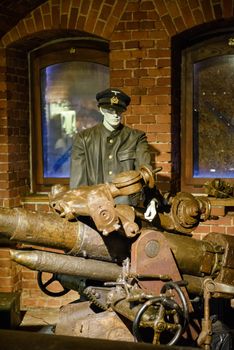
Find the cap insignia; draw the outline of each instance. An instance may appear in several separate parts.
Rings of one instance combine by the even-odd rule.
[[[119,100],[117,96],[113,96],[110,101],[111,101],[111,105],[116,104],[118,104]]]

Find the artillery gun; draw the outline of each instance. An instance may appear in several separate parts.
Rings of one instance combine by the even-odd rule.
[[[114,202],[115,197],[138,194],[146,187],[154,190],[154,172],[143,166],[139,171],[132,171],[119,174],[111,184],[103,184],[92,186],[82,186],[76,190],[68,190],[63,187],[55,186],[50,195],[50,204],[55,212],[49,213],[32,212],[21,208],[0,209],[0,233],[16,242],[32,244],[34,249],[11,250],[11,256],[14,261],[38,272],[38,284],[45,293],[54,296],[61,296],[71,289],[79,292],[80,298],[77,302],[66,305],[61,308],[59,320],[55,328],[55,334],[116,340],[147,342],[172,345],[176,344],[197,345],[207,350],[211,349],[212,333],[212,323],[210,315],[210,299],[232,299],[234,294],[234,238],[223,234],[210,233],[202,240],[192,239],[191,232],[201,222],[210,218],[210,204],[207,197],[195,197],[188,193],[179,192],[173,197],[164,197],[156,190],[157,215],[152,223],[144,221],[143,208],[135,208]],[[48,287],[56,279],[62,284],[63,290],[57,294],[49,291]],[[53,273],[53,278],[44,283],[42,277],[43,272]],[[203,312],[196,312],[203,305]],[[55,254],[54,248],[61,250]]]

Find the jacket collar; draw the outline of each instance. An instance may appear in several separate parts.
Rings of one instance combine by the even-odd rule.
[[[109,136],[113,136],[113,137],[118,135],[122,129],[123,129],[124,125],[120,123],[119,127],[116,129],[112,131],[108,130],[103,124],[102,122],[101,124],[101,131],[103,134],[104,135]]]

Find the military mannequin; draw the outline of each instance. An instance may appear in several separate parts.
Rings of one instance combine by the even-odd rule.
[[[111,182],[114,176],[120,172],[139,169],[141,165],[145,165],[151,168],[150,162],[151,158],[145,133],[141,131],[127,127],[121,123],[121,118],[122,114],[127,108],[131,100],[129,96],[119,89],[107,89],[96,94],[96,97],[99,109],[103,117],[103,122],[91,128],[84,130],[76,135],[73,144],[71,162],[70,189],[75,189],[82,185],[94,185],[102,183]],[[127,204],[137,206],[139,201],[139,194],[134,196],[127,196],[116,198],[116,204]],[[146,220],[152,221],[156,213],[156,203],[153,198],[147,208],[145,215]]]

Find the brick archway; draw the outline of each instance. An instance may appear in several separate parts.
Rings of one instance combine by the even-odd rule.
[[[115,0],[108,2],[82,0],[80,1],[49,1],[43,4],[30,13],[27,17],[23,18],[15,27],[2,38],[2,42],[5,47],[13,45],[18,41],[26,39],[33,34],[40,35],[42,32],[47,31],[60,30],[61,32],[66,31],[79,31],[92,34],[107,39],[109,39],[114,29],[129,3],[123,0]]]

